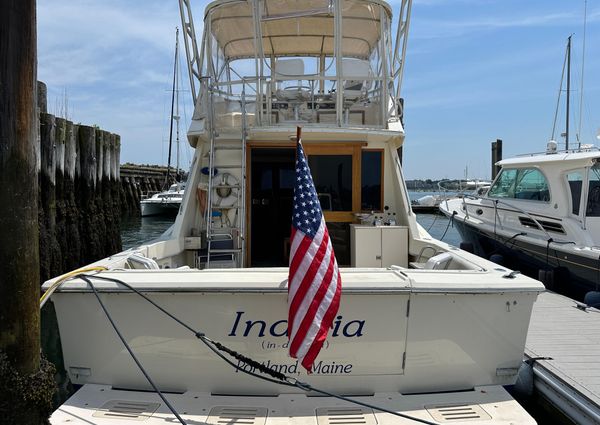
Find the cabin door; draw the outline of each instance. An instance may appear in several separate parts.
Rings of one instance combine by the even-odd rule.
[[[288,262],[294,180],[295,176],[295,149],[288,147],[253,147],[250,152],[250,236],[250,263],[252,267],[287,266]]]

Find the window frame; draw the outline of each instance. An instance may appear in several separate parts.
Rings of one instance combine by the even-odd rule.
[[[572,217],[576,217],[581,220],[585,214],[585,210],[587,209],[587,204],[588,172],[587,167],[581,167],[568,170],[563,173],[563,180],[565,185],[567,189],[569,205],[567,213]],[[576,214],[573,213],[573,198],[568,178],[568,175],[575,172],[580,172],[582,177],[580,198],[579,203],[579,212]]]
[[[356,218],[353,213],[361,211],[361,159],[362,143],[343,144],[335,143],[314,143],[306,142],[302,144],[307,158],[314,155],[351,155],[352,159],[352,199],[351,203],[352,207],[352,211],[323,211],[326,221],[331,222],[354,222]]]

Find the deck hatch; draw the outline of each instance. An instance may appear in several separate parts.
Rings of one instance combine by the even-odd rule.
[[[116,400],[110,400],[92,414],[94,417],[111,419],[142,421],[149,419],[159,407],[161,403],[157,403],[138,401]]]
[[[372,410],[370,409],[358,407],[354,408],[336,407],[332,407],[330,408],[317,408],[316,411],[318,425],[376,425],[375,417]]]
[[[563,234],[566,234],[561,224],[547,221],[543,220],[537,220],[537,223],[539,223],[545,231]],[[538,226],[534,220],[528,217],[524,217],[520,216],[519,220],[522,226],[538,229]]]
[[[262,407],[227,406],[216,406],[211,408],[207,422],[208,424],[219,425],[263,425],[266,423],[267,409]]]
[[[437,422],[448,423],[459,421],[489,420],[493,418],[478,404],[454,404],[452,405],[443,405],[425,406],[426,409]]]

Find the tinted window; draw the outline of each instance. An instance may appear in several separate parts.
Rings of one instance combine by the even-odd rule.
[[[309,165],[322,208],[323,210],[338,211],[352,211],[352,155],[310,155],[308,159]]]
[[[371,210],[382,211],[382,198],[381,194],[382,184],[381,178],[382,174],[382,163],[383,151],[362,151],[361,156],[361,210]]]

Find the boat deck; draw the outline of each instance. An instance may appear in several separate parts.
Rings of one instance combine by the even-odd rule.
[[[526,354],[529,358],[548,357],[552,360],[539,360],[534,363],[534,384],[537,390],[577,424],[600,424],[600,310],[589,308],[578,308],[578,303],[564,296],[549,292],[541,294],[534,306],[526,344]]]

